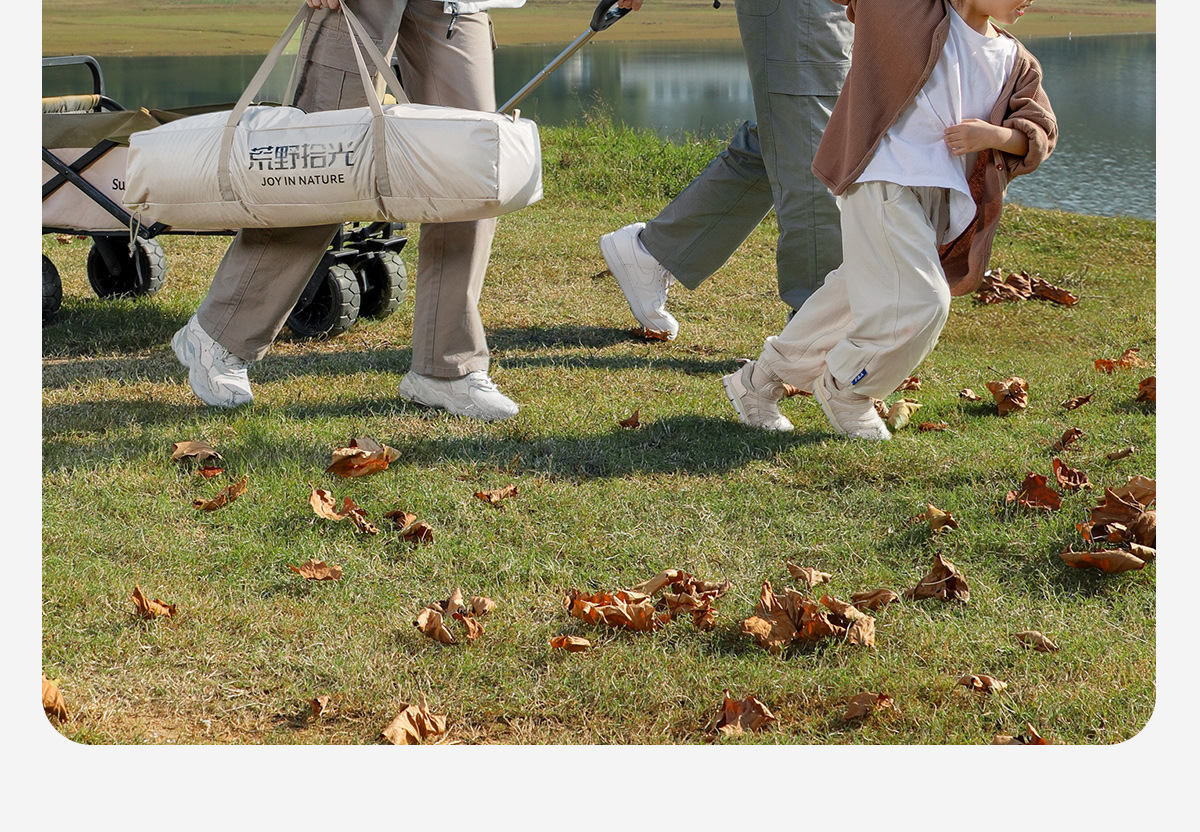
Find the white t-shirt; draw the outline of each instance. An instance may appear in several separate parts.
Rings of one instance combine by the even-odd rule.
[[[958,238],[977,212],[967,182],[968,162],[974,165],[974,155],[955,157],[944,142],[944,130],[969,118],[988,119],[1014,64],[1017,52],[1016,43],[1005,36],[989,37],[973,30],[951,6],[951,26],[945,46],[931,75],[922,89],[883,138],[857,182],[882,181],[913,187],[942,187],[950,190],[949,227],[939,241],[943,243]]]

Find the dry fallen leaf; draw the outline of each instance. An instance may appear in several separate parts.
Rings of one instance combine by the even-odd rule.
[[[959,529],[959,525],[951,514],[931,504],[927,504],[927,511],[912,518],[909,522],[924,521],[929,521],[931,533],[937,533],[947,530]]]
[[[372,534],[378,534],[380,530],[367,520],[366,512],[356,505],[350,497],[345,497],[340,511],[336,509],[336,503],[331,493],[325,490],[314,488],[310,496],[310,505],[318,516],[335,521],[340,521],[348,517],[361,532]]]
[[[369,438],[353,438],[346,447],[335,449],[332,454],[332,461],[325,471],[343,477],[359,477],[384,470],[400,456],[398,451]]]
[[[1156,403],[1156,376],[1151,376],[1139,382],[1138,393],[1134,401],[1152,403]]]
[[[885,693],[877,693],[865,692],[857,695],[848,700],[846,709],[841,718],[845,722],[861,719],[882,710],[893,707],[893,698]]]
[[[518,493],[518,486],[515,484],[510,484],[497,489],[483,490],[474,493],[475,497],[485,502],[492,504],[498,504],[503,500],[511,497],[515,497]]]
[[[1032,725],[1027,724],[1025,733],[1016,737],[1009,735],[998,734],[994,736],[991,744],[996,745],[1045,745],[1050,744],[1048,740],[1041,737]]]
[[[1072,567],[1080,569],[1091,567],[1098,569],[1108,574],[1117,574],[1128,571],[1143,569],[1147,562],[1143,559],[1127,551],[1117,549],[1077,552],[1069,547],[1059,553],[1062,560]]]
[[[922,422],[918,424],[918,429],[922,431],[945,431],[949,429],[949,425],[945,422]]]
[[[400,529],[400,537],[403,541],[420,543],[433,541],[433,529],[427,522],[418,520],[416,514],[400,509],[395,509],[384,514],[382,518],[392,520],[396,528]]]
[[[406,705],[383,731],[382,736],[389,742],[394,745],[420,744],[431,738],[445,734],[447,730],[447,717],[443,715],[434,715],[429,710],[423,693],[420,698],[420,705]]]
[[[619,426],[632,429],[640,427],[640,409],[635,409],[628,418],[618,421]]]
[[[655,631],[671,621],[670,613],[656,614],[653,599],[646,594],[625,590],[610,592],[585,593],[572,589],[566,595],[564,605],[571,616],[592,624],[602,623],[608,626],[620,627],[637,631]]]
[[[884,587],[869,591],[851,594],[851,603],[860,610],[877,610],[891,603],[899,602],[899,596],[893,591]]]
[[[1117,461],[1125,458],[1136,452],[1136,446],[1128,446],[1124,448],[1107,454],[1106,457],[1111,461]]]
[[[173,617],[176,612],[176,604],[167,604],[159,599],[150,599],[145,596],[139,585],[135,584],[131,599],[134,603],[136,612],[139,617],[149,620],[161,616]]]
[[[1028,384],[1024,379],[1017,377],[1011,377],[1003,382],[990,381],[985,384],[996,401],[999,415],[1005,416],[1022,411],[1028,406]]]
[[[308,580],[326,581],[339,579],[342,575],[342,567],[335,565],[327,565],[324,561],[310,558],[307,562],[298,567],[289,564],[287,568]]]
[[[671,336],[669,331],[662,331],[652,330],[648,328],[633,329],[633,333],[647,340],[671,341]]]
[[[1061,452],[1080,439],[1083,435],[1083,431],[1075,426],[1065,431],[1061,438],[1054,443],[1052,450]]]
[[[1094,363],[1096,370],[1111,374],[1117,370],[1149,366],[1139,358],[1139,348],[1129,348],[1115,359],[1096,359]]]
[[[1072,491],[1093,488],[1086,474],[1080,470],[1069,468],[1056,456],[1052,461],[1052,466],[1055,479],[1060,487]]]
[[[65,701],[58,687],[42,673],[42,695],[44,711],[47,717],[56,719],[63,723],[69,719]]]
[[[768,581],[764,581],[754,615],[742,621],[742,632],[752,637],[758,645],[776,654],[789,644],[797,642],[810,642],[833,638],[869,648],[874,645],[874,620],[856,607],[829,596],[823,596],[818,604],[798,590],[786,587],[780,595],[775,594]]]
[[[457,621],[464,627],[466,641],[471,642],[478,638],[484,632],[484,626],[478,619],[495,609],[495,604],[491,599],[481,596],[473,596],[470,600],[470,606],[465,605],[461,588],[456,587],[447,599],[429,604],[419,612],[413,623],[422,633],[436,641],[447,644],[457,644],[458,641],[448,628],[446,623],[447,617]]]
[[[906,597],[915,600],[927,598],[936,598],[946,601],[959,601],[965,603],[969,600],[969,588],[968,583],[952,562],[943,558],[940,553],[935,553],[933,566],[929,572],[913,589],[906,591]]]
[[[786,565],[789,572],[794,579],[802,581],[810,588],[822,583],[828,582],[832,576],[830,573],[823,572],[811,567],[801,567],[789,562]]]
[[[723,704],[715,726],[715,731],[720,734],[739,735],[749,731],[759,731],[775,720],[774,716],[764,703],[753,696],[748,696],[740,700],[735,700],[730,696],[729,691],[725,690]]]
[[[965,388],[958,393],[959,397],[967,401],[977,402],[982,400],[982,397],[969,388]]]
[[[1061,506],[1062,499],[1060,495],[1048,486],[1046,477],[1029,471],[1020,489],[1015,492],[1007,492],[1006,501],[1015,502],[1028,508],[1039,509],[1058,510]]]
[[[922,406],[920,403],[907,399],[901,399],[891,405],[886,416],[887,423],[895,430],[900,430],[909,423],[911,415]]]
[[[231,503],[240,497],[246,490],[248,479],[248,475],[237,482],[230,484],[213,498],[209,500],[197,499],[193,501],[194,508],[204,511],[213,511],[221,508]]]
[[[441,609],[431,606],[421,609],[413,623],[418,630],[428,637],[438,642],[446,644],[458,644],[457,640],[445,625],[445,617]]]
[[[1007,683],[983,674],[965,676],[959,680],[958,684],[966,687],[970,690],[986,693],[993,693],[1007,688]]]
[[[591,641],[582,637],[566,635],[559,635],[549,639],[549,643],[552,648],[558,649],[562,649],[568,652],[582,652],[591,649],[592,645]]]
[[[894,392],[914,391],[918,391],[922,388],[918,376],[910,376],[903,380],[897,387]]]
[[[1040,652],[1054,652],[1059,650],[1058,646],[1041,632],[1033,630],[1027,630],[1016,633],[1014,636],[1019,643]]]
[[[310,705],[310,718],[315,719],[319,718],[327,713],[330,709],[332,701],[331,697],[327,695],[319,695],[311,700]]]
[[[1093,394],[1088,394],[1074,397],[1062,402],[1061,406],[1067,410],[1074,410],[1091,401]]]
[[[209,459],[222,460],[221,456],[207,441],[197,440],[187,440],[171,444],[171,456],[173,461],[178,461],[186,459],[198,462],[203,462]]]

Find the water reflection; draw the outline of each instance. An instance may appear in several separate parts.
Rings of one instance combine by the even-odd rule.
[[[1030,38],[1025,41],[1044,66],[1046,87],[1060,121],[1059,149],[1036,174],[1015,180],[1009,191],[1010,201],[1086,214],[1155,217],[1155,38],[1152,34],[1077,38]],[[687,134],[725,136],[753,113],[752,95],[740,45],[735,42],[631,43],[596,41],[583,48],[518,106],[523,114],[545,125],[577,124],[589,112],[598,110],[627,125],[649,129],[675,141]],[[101,60],[109,95],[128,107],[175,107],[236,101],[262,60],[256,56],[173,58],[109,58]],[[538,73],[562,48],[561,46],[503,47],[496,52],[497,97],[502,102]],[[264,88],[264,99],[280,99],[290,67],[285,59]],[[44,80],[44,94],[78,92],[77,81],[48,75]]]

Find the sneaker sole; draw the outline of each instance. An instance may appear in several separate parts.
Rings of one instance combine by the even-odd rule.
[[[427,401],[421,398],[420,390],[415,390],[410,387],[406,389],[405,384],[406,374],[398,388],[398,395],[402,400],[423,408],[442,411],[458,417],[471,418],[483,421],[500,421],[515,417],[518,412],[490,416],[448,407],[444,404]]]
[[[627,287],[625,282],[622,278],[623,269],[618,267],[623,263],[611,237],[618,232],[612,232],[601,237],[599,243],[602,255],[626,299],[632,313],[639,324],[645,329],[652,332],[661,332],[667,334],[667,340],[673,340],[677,337],[678,324],[662,329],[646,321],[644,312],[636,300],[636,293]]]

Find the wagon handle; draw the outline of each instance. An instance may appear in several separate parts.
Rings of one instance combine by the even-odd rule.
[[[594,32],[599,32],[608,28],[631,10],[624,8],[613,8],[618,0],[601,0],[594,12],[590,28]]]
[[[608,28],[630,11],[629,9],[613,8],[618,0],[601,0],[594,13],[589,27],[521,89],[496,111],[502,114],[510,113],[514,107],[580,48],[599,32]]]

